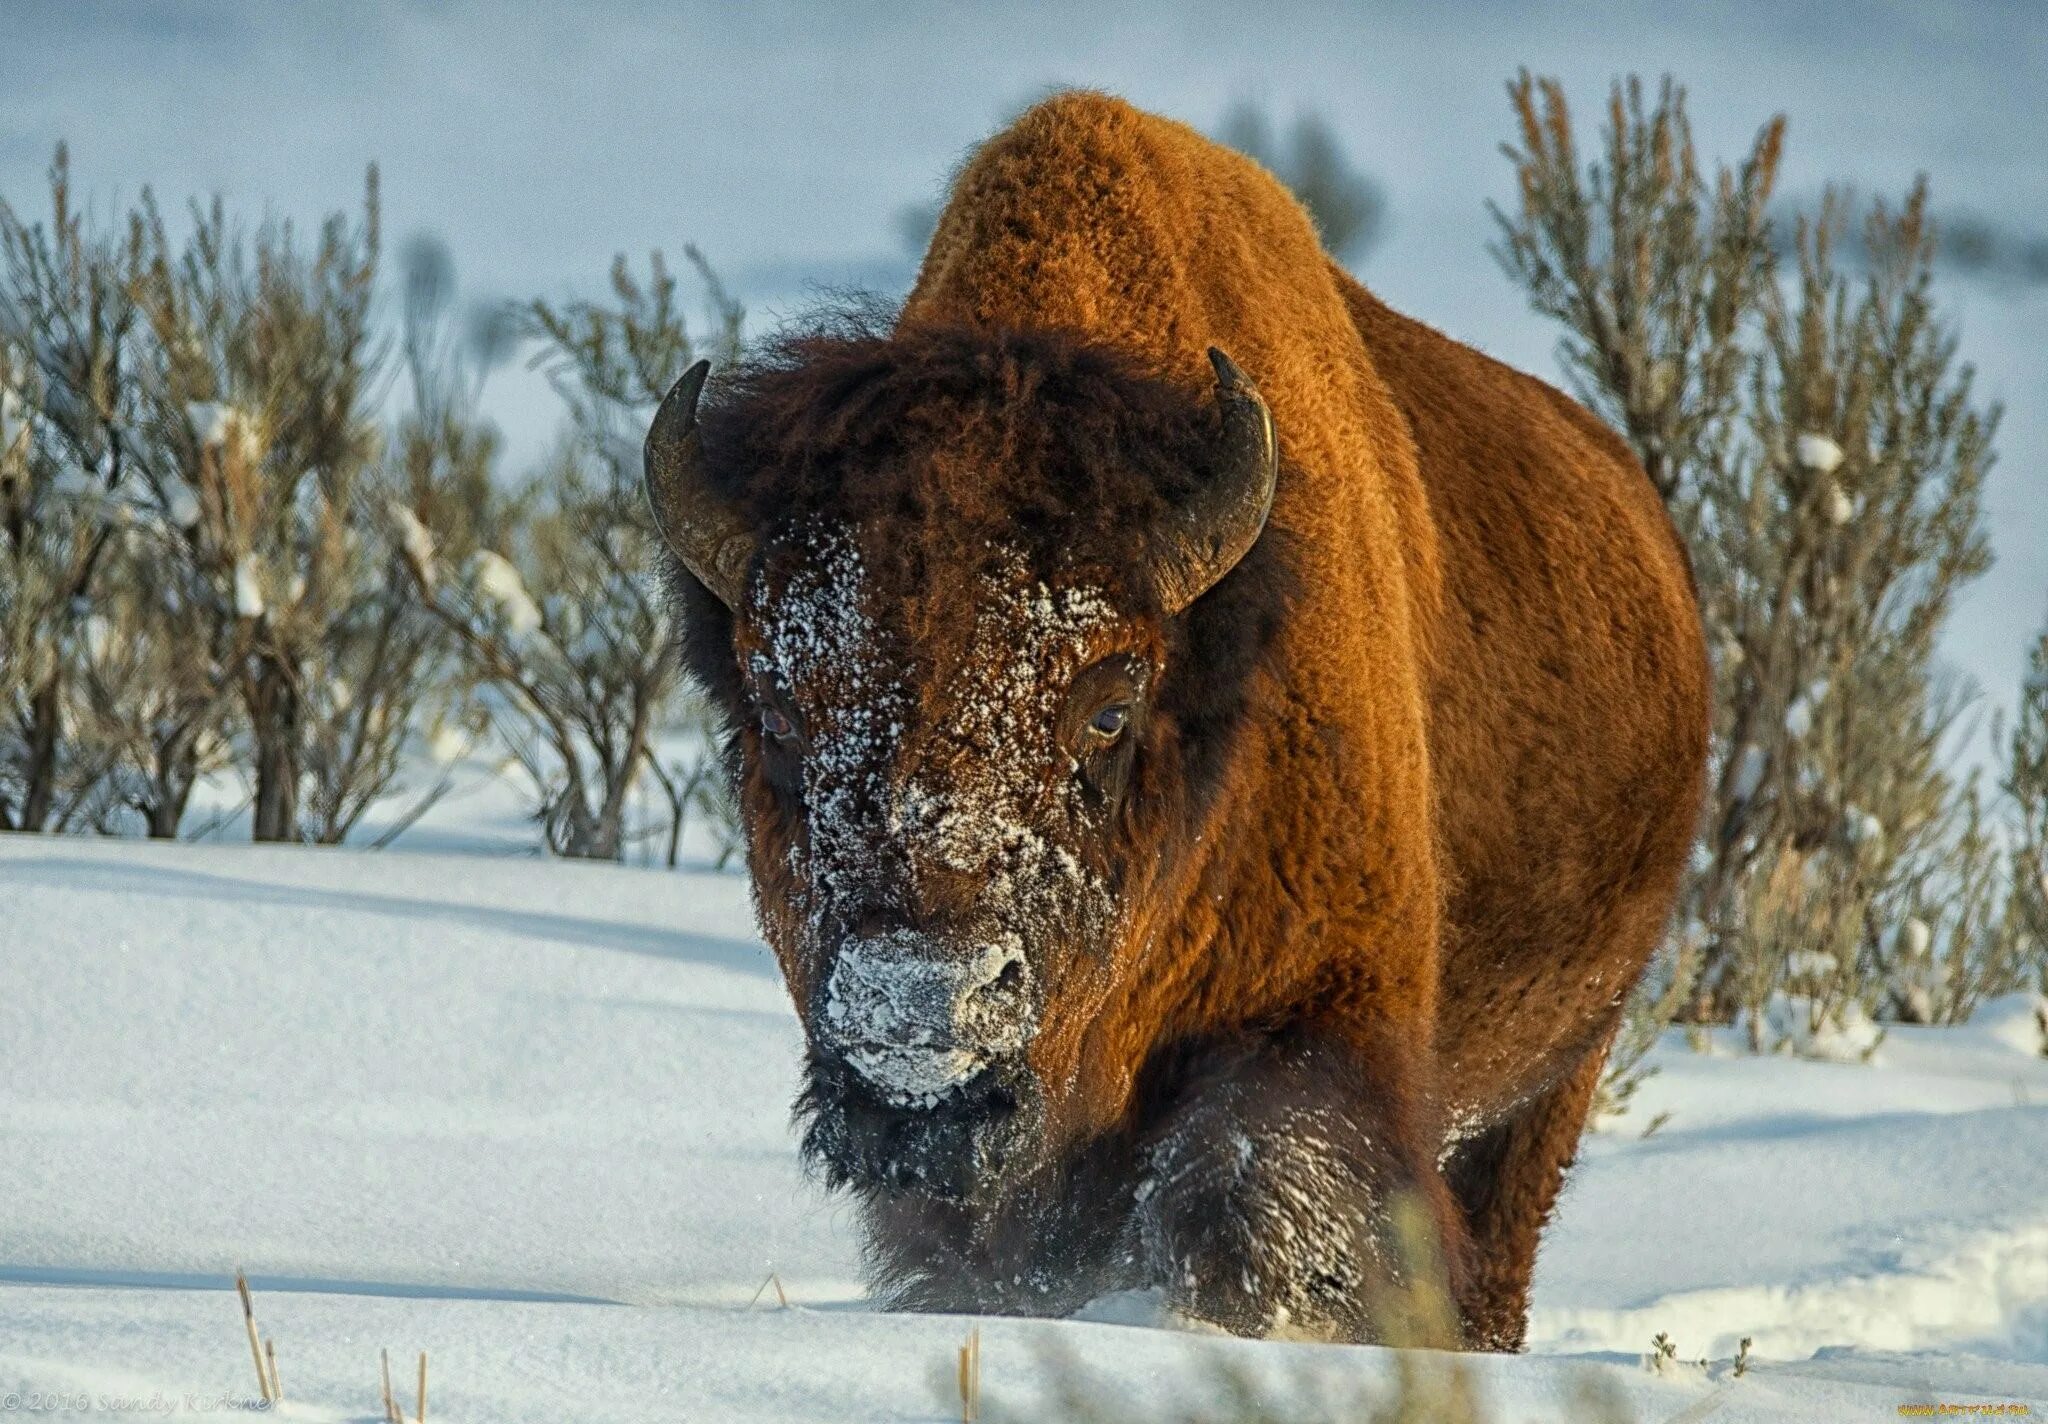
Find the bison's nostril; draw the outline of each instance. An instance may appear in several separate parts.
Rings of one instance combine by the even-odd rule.
[[[1003,967],[994,980],[987,985],[985,991],[1000,996],[1013,995],[1022,991],[1024,980],[1024,966],[1021,958],[1011,958]]]
[[[879,908],[872,908],[860,911],[853,923],[853,937],[859,939],[878,939],[901,927],[901,917]]]

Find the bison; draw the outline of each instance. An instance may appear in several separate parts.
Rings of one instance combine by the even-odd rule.
[[[1431,1260],[1469,1348],[1519,1348],[1537,1239],[1572,1157],[1624,1000],[1664,930],[1695,824],[1708,731],[1708,676],[1686,554],[1627,446],[1572,399],[1385,307],[1324,254],[1309,216],[1268,172],[1187,128],[1093,93],[1047,99],[979,148],[958,176],[913,290],[896,313],[842,312],[784,336],[705,387],[702,363],[677,382],[647,435],[648,491],[667,546],[685,660],[724,711],[759,918],[807,1032],[807,1080],[797,1106],[807,1160],[859,1200],[874,1291],[898,1307],[1054,1315],[1125,1289],[1236,1332],[1388,1339],[1390,1291]],[[1419,1258],[1401,1223],[1420,1221],[1432,1251]]]

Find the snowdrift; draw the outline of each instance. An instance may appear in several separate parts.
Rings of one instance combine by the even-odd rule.
[[[864,1306],[849,1214],[803,1179],[787,1124],[801,1042],[772,963],[753,935],[744,879],[492,857],[0,838],[0,1399],[165,1414],[245,1407],[257,1394],[232,1273],[246,1267],[292,1419],[380,1418],[379,1350],[388,1348],[409,1410],[414,1352],[431,1356],[430,1418],[454,1421],[956,1419],[954,1352],[978,1324],[986,1413],[1031,1413],[1056,1355],[1108,1390],[1107,1418],[1213,1392],[1215,1362],[1289,1389],[1311,1379],[1384,1397],[1401,1371],[1393,1351],[1228,1340],[1132,1325],[882,1315]],[[1471,1381],[1491,1419],[1583,1420],[1592,1389],[1643,1420],[1877,1418],[1917,1403],[2048,1404],[2048,1071],[2027,1001],[2000,1001],[1965,1030],[1893,1029],[1868,1065],[1663,1048],[1633,1113],[1589,1140],[1540,1263],[1530,1356],[1472,1360]],[[1662,1331],[1678,1355],[1661,1373],[1641,1363]]]

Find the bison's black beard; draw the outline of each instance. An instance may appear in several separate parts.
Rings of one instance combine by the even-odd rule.
[[[997,1062],[929,1107],[915,1108],[893,1105],[878,1097],[850,1067],[829,1053],[814,1049],[809,1058],[807,1083],[796,1104],[804,1157],[830,1189],[848,1188],[867,1196],[917,1197],[966,1206],[996,1198],[1009,1185],[1034,1169],[1042,1110],[1034,1078],[1021,1058]]]

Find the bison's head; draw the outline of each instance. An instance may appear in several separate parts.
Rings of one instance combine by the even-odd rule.
[[[1214,390],[1195,392],[1135,373],[1113,358],[1055,338],[934,333],[803,342],[724,381],[699,417],[700,363],[669,394],[647,437],[648,482],[658,524],[687,577],[677,577],[690,660],[725,703],[762,922],[783,967],[811,1043],[806,1149],[836,1183],[959,1199],[1029,1170],[1062,1120],[1094,1017],[1142,953],[1149,898],[1169,874],[1212,787],[1265,619],[1211,591],[1258,540],[1274,492],[1276,447],[1265,403],[1228,358],[1213,351]]]

